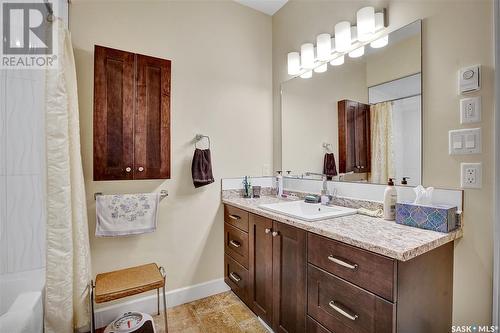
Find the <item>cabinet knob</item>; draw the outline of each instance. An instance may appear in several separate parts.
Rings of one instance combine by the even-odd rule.
[[[138,167],[138,171],[141,172],[145,171],[144,170],[144,167],[140,166],[142,167]]]
[[[278,235],[278,232],[274,231],[273,233],[272,231],[272,236],[275,237]]]
[[[128,173],[130,173],[132,169],[130,168],[132,167],[126,167],[125,171]]]
[[[266,234],[268,234],[272,231],[271,230],[270,228],[266,228],[265,231]]]

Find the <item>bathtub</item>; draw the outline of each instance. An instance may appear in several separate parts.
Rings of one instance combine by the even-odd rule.
[[[43,300],[44,278],[45,273],[43,269],[38,270],[24,272],[0,275],[0,332],[19,333],[43,333]]]

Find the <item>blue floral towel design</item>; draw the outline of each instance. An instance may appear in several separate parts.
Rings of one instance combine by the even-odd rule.
[[[107,195],[99,195],[96,199],[96,236],[100,237],[123,236],[154,232],[156,229],[160,197],[160,193],[147,193],[145,194]]]

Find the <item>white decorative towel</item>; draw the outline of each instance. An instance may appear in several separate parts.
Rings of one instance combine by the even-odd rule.
[[[160,198],[160,193],[148,193],[146,194],[106,195],[99,195],[96,199],[96,230],[95,235],[99,237],[124,236],[154,232],[156,229]]]

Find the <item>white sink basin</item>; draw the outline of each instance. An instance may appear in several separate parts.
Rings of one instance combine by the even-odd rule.
[[[260,208],[277,213],[308,221],[317,221],[332,218],[356,214],[358,210],[339,206],[328,206],[317,204],[306,203],[303,201],[290,201],[288,202],[282,202],[270,204],[265,204],[259,205]]]

